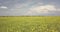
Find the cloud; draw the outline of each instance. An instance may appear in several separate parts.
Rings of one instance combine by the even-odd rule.
[[[38,6],[29,8],[29,11],[24,15],[30,15],[35,14],[38,13],[36,14],[42,13],[40,14],[45,13],[49,13],[49,11],[56,11],[56,9],[54,5],[44,5],[42,6]]]
[[[60,11],[60,7],[59,9],[56,10]]]
[[[0,4],[1,6],[1,2]]]
[[[0,8],[7,9],[9,7],[4,6],[0,6]]]
[[[53,15],[53,13],[56,15],[58,14],[58,11],[60,11],[60,8],[59,9],[56,9],[57,6],[60,7],[59,5],[59,2],[54,0],[44,0],[44,1],[43,0],[9,0],[9,1],[3,1],[3,0],[0,1],[2,3],[0,3],[0,13],[1,15],[43,15],[44,14],[45,15],[45,14],[50,14]],[[47,4],[49,4],[48,6]],[[2,4],[3,6],[1,6]],[[55,10],[56,12],[54,12]],[[55,6],[54,5],[55,5]],[[57,11],[56,10],[57,10]],[[53,11],[53,12],[52,11]],[[60,13],[59,14],[60,14]]]

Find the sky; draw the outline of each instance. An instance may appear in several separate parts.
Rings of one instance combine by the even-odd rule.
[[[32,16],[38,16],[36,15],[41,16],[39,15],[47,16],[45,15],[50,16],[60,16],[60,0],[0,0],[0,16],[23,16],[21,15],[27,16],[25,15]]]

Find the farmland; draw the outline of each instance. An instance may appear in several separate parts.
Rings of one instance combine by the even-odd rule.
[[[21,16],[17,17],[0,17],[0,32],[60,32],[60,16],[27,16],[29,17],[25,16]]]

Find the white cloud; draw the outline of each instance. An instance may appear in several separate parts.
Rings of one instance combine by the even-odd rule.
[[[43,5],[45,3],[41,3],[39,1],[37,5]]]
[[[28,10],[31,10],[27,12],[26,15],[37,13],[49,13],[49,11],[56,11],[56,9],[54,5],[45,5],[41,6],[32,7]]]
[[[18,4],[14,5],[14,7],[9,10],[11,10],[20,11],[26,7],[28,7],[29,4],[27,3],[23,4],[25,3],[21,4]]]
[[[5,6],[1,6],[0,8],[7,9],[7,7]]]
[[[56,10],[60,11],[60,7],[59,9]]]

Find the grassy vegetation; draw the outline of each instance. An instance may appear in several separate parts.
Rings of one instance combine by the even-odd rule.
[[[31,17],[33,16],[29,17],[23,17],[25,16],[21,17],[0,17],[0,32],[60,32],[60,16],[37,16]]]

